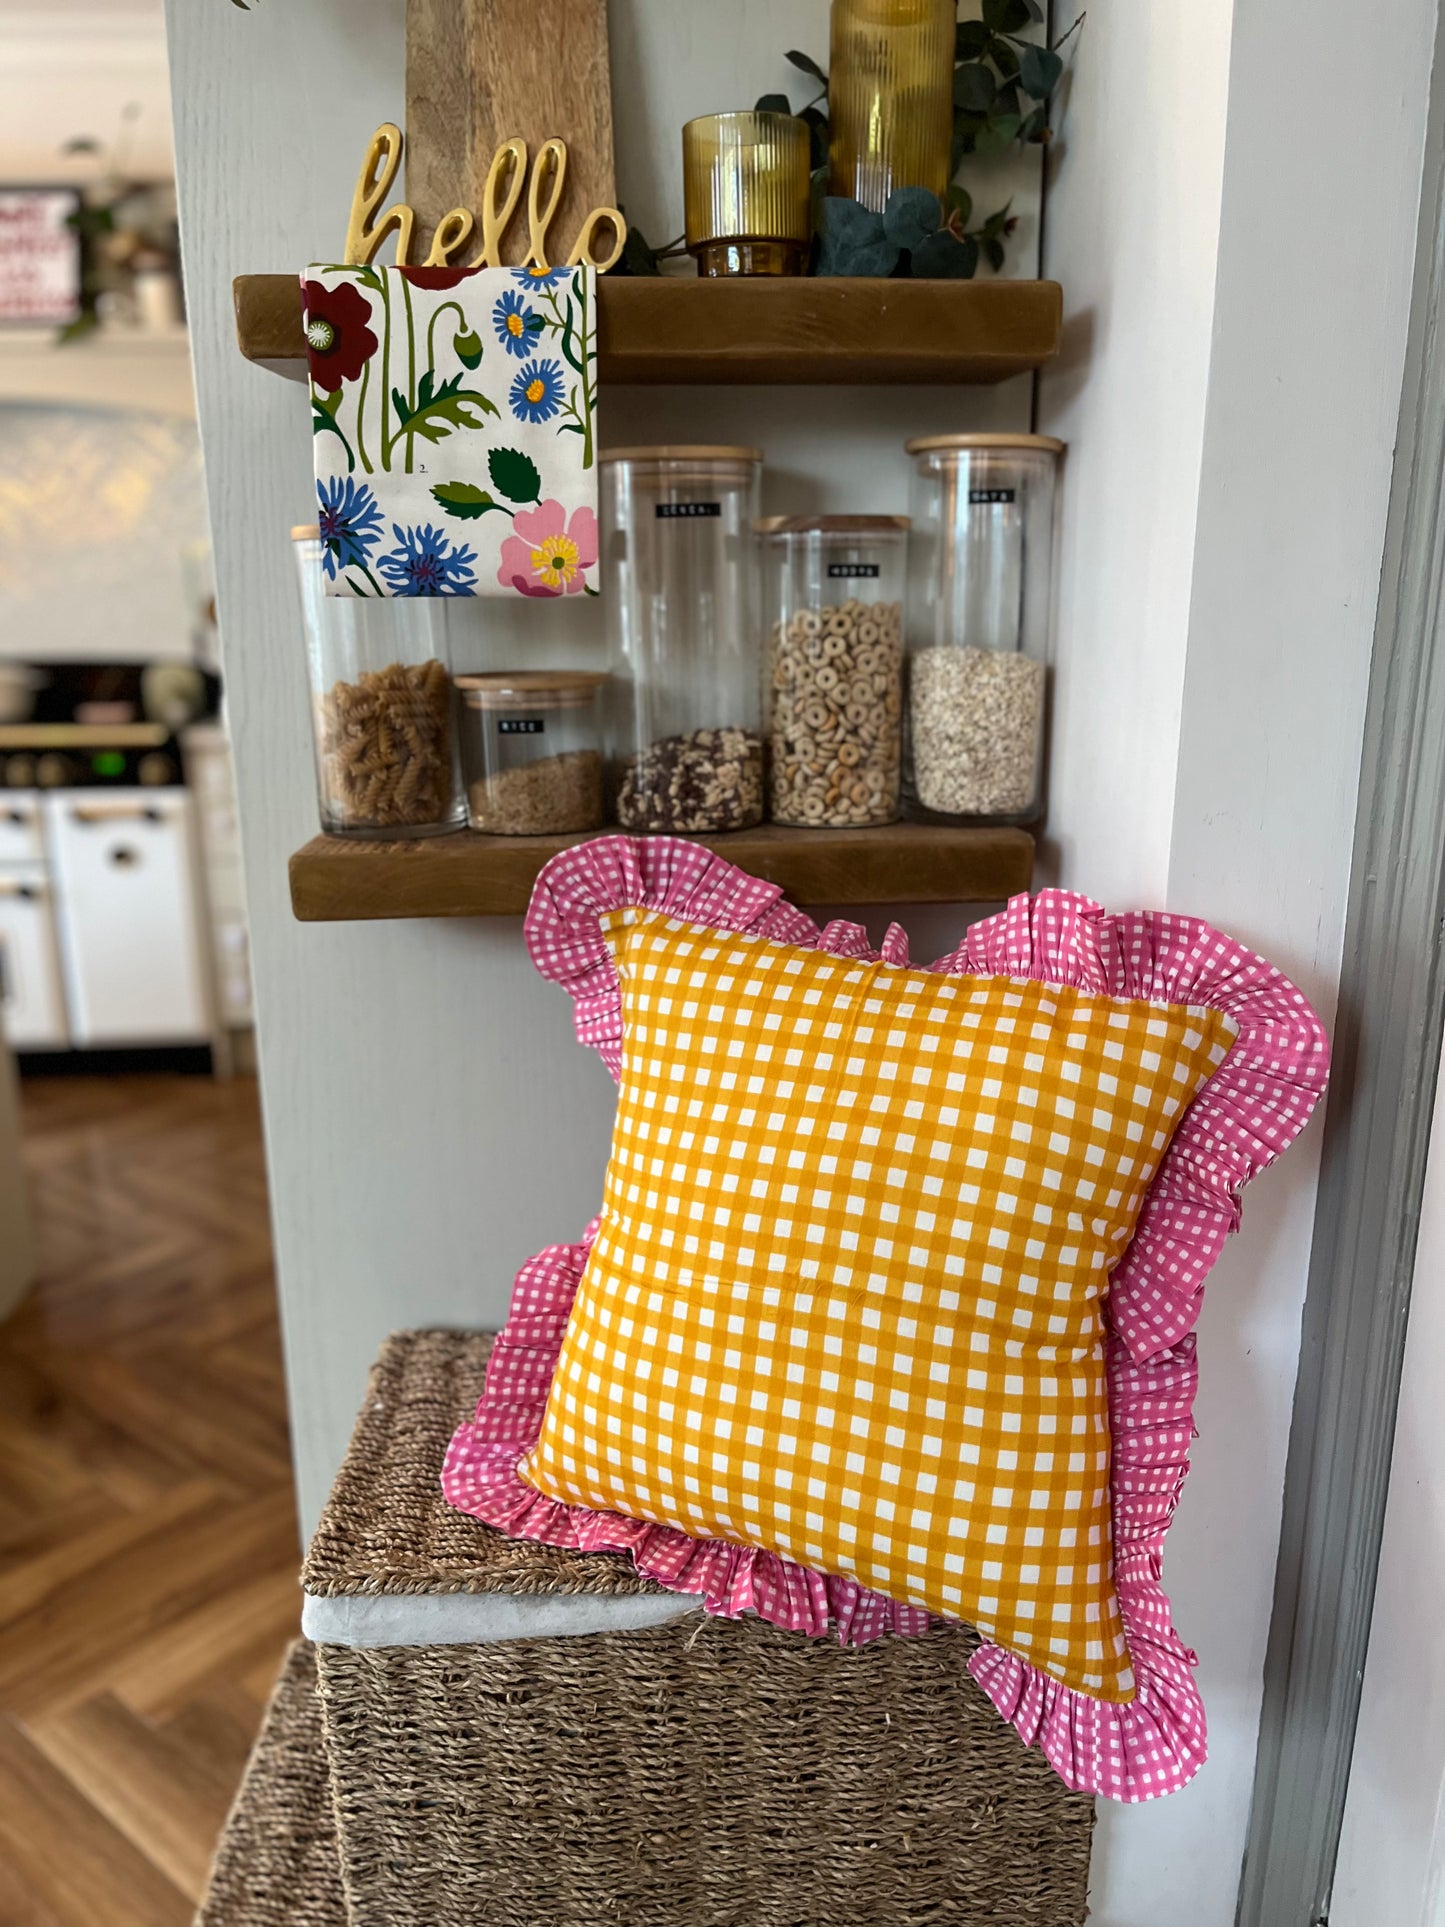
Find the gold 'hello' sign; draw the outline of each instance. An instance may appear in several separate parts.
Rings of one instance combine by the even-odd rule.
[[[527,142],[515,137],[502,143],[495,151],[483,193],[480,249],[469,262],[455,259],[470,244],[476,231],[476,216],[465,208],[452,208],[438,223],[424,265],[481,267],[502,265],[501,246],[526,186],[529,263],[540,271],[548,270],[547,232],[560,204],[566,177],[567,151],[564,141],[553,137],[542,144],[529,171]],[[396,232],[396,264],[408,266],[415,225],[414,210],[403,202],[381,211],[395,181],[402,157],[403,137],[395,123],[384,123],[373,135],[356,182],[346,240],[344,262],[359,265],[370,263],[389,234]],[[627,226],[619,209],[598,206],[587,215],[574,241],[566,265],[589,265],[603,273],[622,256]],[[611,229],[611,246],[605,257],[596,253],[598,234]]]

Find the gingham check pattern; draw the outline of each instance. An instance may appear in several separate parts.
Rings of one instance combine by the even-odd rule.
[[[1236,1027],[1216,1010],[1108,997],[1037,982],[941,977],[715,931],[628,907],[602,919],[622,987],[627,1049],[602,1223],[573,1312],[536,1450],[518,1469],[543,1494],[778,1552],[976,1626],[1064,1683],[1104,1700],[1128,1700],[1134,1683],[1111,1569],[1108,1423],[1099,1299],[1179,1118],[1227,1053]]]

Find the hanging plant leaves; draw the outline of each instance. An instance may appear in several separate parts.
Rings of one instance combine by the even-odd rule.
[[[1010,34],[1017,33],[1030,23],[1031,17],[1028,0],[983,0],[982,12],[984,21],[994,34]]]
[[[966,227],[972,212],[972,199],[968,192],[959,184],[955,182],[948,187],[945,197],[950,216],[956,217],[956,222],[951,223],[960,228]]]
[[[472,484],[461,482],[452,482],[435,486],[430,491],[436,501],[449,515],[462,520],[477,519],[493,508],[501,511],[501,504],[497,503],[490,493]]]
[[[522,504],[540,500],[541,477],[536,465],[522,451],[507,449],[494,449],[489,453],[488,462],[490,476],[499,493],[509,501]]]
[[[1018,77],[1020,70],[1020,56],[1008,40],[995,37],[990,41],[987,51],[987,57],[1003,79],[1011,81]]]
[[[807,55],[796,50],[789,50],[785,57],[789,64],[812,77],[826,87],[828,83],[828,73]]]
[[[1001,158],[1013,144],[1019,133],[1022,122],[1018,114],[1006,114],[990,120],[974,137],[973,152],[981,158]]]
[[[792,111],[788,96],[780,93],[769,93],[757,98],[753,111],[759,113],[771,113],[791,115]]]
[[[958,23],[955,36],[955,60],[959,62],[977,60],[983,56],[993,36],[988,26],[981,20],[971,20]]]
[[[889,275],[897,264],[900,249],[886,237],[883,217],[848,197],[825,196],[822,207],[821,246],[818,269],[819,275],[884,276]]]
[[[911,261],[913,276],[923,278],[972,278],[976,268],[979,254],[978,243],[971,237],[958,238],[946,229],[941,229],[926,238],[912,254]]]
[[[816,107],[811,106],[802,110],[800,116],[808,127],[810,136],[810,169],[815,170],[826,167],[829,152],[830,128],[828,116]]]
[[[1025,143],[1041,143],[1048,139],[1051,131],[1048,126],[1048,113],[1045,105],[1041,104],[1034,107],[1021,123],[1018,138]]]
[[[1051,94],[1061,75],[1063,64],[1061,57],[1050,49],[1030,45],[1025,49],[1019,65],[1019,78],[1024,91],[1036,100],[1042,100]]]
[[[997,88],[995,77],[987,66],[975,61],[957,66],[954,71],[953,94],[955,105],[966,113],[985,114],[992,104]]]
[[[884,232],[888,241],[901,249],[914,250],[938,229],[943,212],[938,197],[929,190],[917,187],[904,187],[894,191],[888,200],[883,217]]]

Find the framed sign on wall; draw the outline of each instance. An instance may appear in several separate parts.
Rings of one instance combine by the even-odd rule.
[[[73,219],[82,202],[78,190],[67,186],[0,185],[0,325],[44,326],[69,324],[79,316],[82,303],[82,241]]]

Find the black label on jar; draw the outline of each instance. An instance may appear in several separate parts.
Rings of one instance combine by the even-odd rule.
[[[1014,504],[1017,492],[1011,488],[994,488],[981,487],[968,489],[968,500],[970,505]]]
[[[833,562],[828,565],[827,573],[830,578],[875,579],[880,576],[880,567],[879,563],[857,562]]]
[[[541,717],[502,717],[498,722],[499,735],[533,735],[545,733],[545,720]]]
[[[657,503],[655,510],[657,519],[685,519],[718,518],[721,513],[721,506],[719,501],[686,501],[680,502]]]

